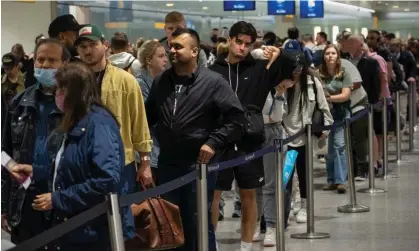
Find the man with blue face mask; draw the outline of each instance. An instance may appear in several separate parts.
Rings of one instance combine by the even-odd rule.
[[[2,145],[2,149],[18,163],[31,165],[40,172],[48,173],[51,165],[45,146],[49,135],[61,122],[62,114],[57,108],[55,101],[55,71],[70,59],[70,54],[58,40],[46,39],[39,42],[35,49],[34,62],[34,76],[37,80],[36,84],[28,88],[14,99],[6,116]],[[2,191],[1,217],[2,229],[11,233],[12,241],[17,244],[39,234],[49,227],[50,217],[49,211],[44,212],[36,211],[31,207],[38,195],[48,193],[49,189],[48,181],[33,183],[26,190],[2,168]],[[50,196],[41,199],[51,200]],[[59,144],[62,142],[52,142]]]

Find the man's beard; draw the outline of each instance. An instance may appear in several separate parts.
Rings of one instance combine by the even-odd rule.
[[[213,43],[217,43],[218,39],[218,36],[216,35],[212,35],[214,36],[210,36],[212,37],[210,38]]]

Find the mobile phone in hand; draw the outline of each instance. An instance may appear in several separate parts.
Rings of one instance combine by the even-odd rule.
[[[11,174],[12,172],[12,168],[17,165],[18,165],[6,152],[2,151],[1,156],[1,165],[7,169]],[[23,175],[23,177],[19,179],[15,179],[26,189],[27,189],[31,183],[31,179],[29,176],[25,175]],[[13,175],[11,176],[15,178]]]

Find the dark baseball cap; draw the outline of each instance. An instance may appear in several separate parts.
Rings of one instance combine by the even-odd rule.
[[[49,26],[48,32],[49,36],[53,38],[58,37],[58,36],[60,32],[71,31],[76,31],[76,32],[80,30],[81,26],[77,21],[73,15],[69,14],[65,15],[59,16],[57,18],[53,20]]]
[[[17,65],[19,63],[16,57],[11,53],[6,53],[8,54],[3,55],[2,60],[2,65],[4,69],[11,69]]]
[[[105,39],[105,37],[103,33],[99,28],[98,26],[90,24],[86,24],[80,29],[78,33],[78,37],[76,41],[75,40],[75,45],[77,45],[84,39],[86,39],[94,41],[98,41],[104,39]]]

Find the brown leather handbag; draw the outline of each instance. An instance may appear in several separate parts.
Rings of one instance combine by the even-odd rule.
[[[131,210],[134,216],[136,230],[136,234],[135,238],[126,242],[125,245],[127,250],[159,250],[172,249],[184,245],[184,234],[179,207],[159,197],[153,197],[139,204],[131,204]]]

